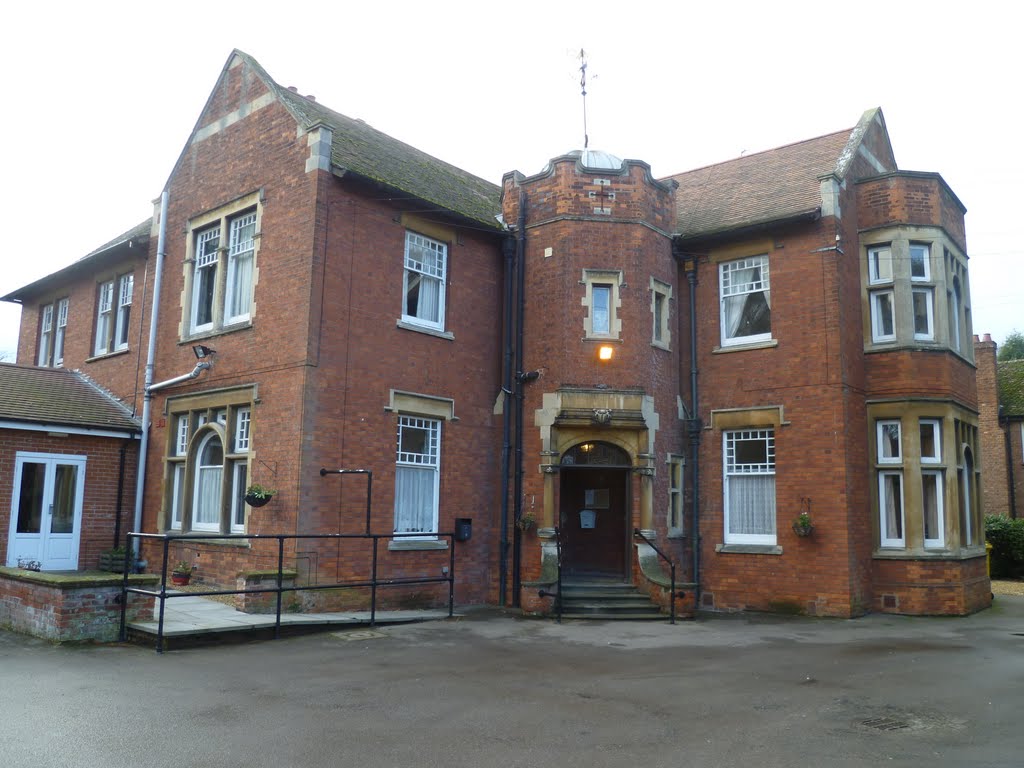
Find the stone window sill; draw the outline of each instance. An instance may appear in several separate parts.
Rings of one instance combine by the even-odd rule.
[[[396,327],[402,329],[420,333],[448,340],[454,340],[454,334],[449,331],[443,331],[421,326],[399,319],[396,322]]]
[[[740,344],[716,347],[712,351],[713,354],[720,354],[767,348],[773,348],[778,346],[778,342],[775,338],[747,344]]]
[[[718,553],[754,554],[773,555],[783,555],[783,547],[776,545],[733,544],[717,544],[714,550]]]
[[[388,542],[388,551],[414,551],[437,550],[448,550],[448,540],[422,540],[394,539]]]

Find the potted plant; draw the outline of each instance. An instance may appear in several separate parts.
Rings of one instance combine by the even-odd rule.
[[[185,586],[190,583],[193,567],[188,561],[182,560],[175,565],[171,573],[171,581],[173,585],[180,586]]]
[[[125,564],[125,555],[126,553],[124,545],[120,545],[111,549],[102,552],[100,556],[100,570],[108,572],[119,573],[123,572]],[[130,573],[136,564],[133,556],[129,556],[128,566]]]
[[[252,484],[246,490],[244,500],[250,506],[256,508],[261,507],[268,503],[277,492],[275,489],[270,489],[258,484]]]
[[[801,512],[794,521],[792,526],[794,531],[798,536],[805,537],[810,536],[813,531],[814,526],[813,526],[809,512]]]
[[[536,520],[532,513],[528,512],[522,515],[515,523],[520,530],[525,532],[536,526]]]

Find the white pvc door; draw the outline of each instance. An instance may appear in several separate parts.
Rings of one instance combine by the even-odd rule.
[[[15,567],[20,562],[38,562],[43,570],[77,570],[85,477],[86,459],[81,456],[18,452],[16,458],[10,528],[8,541],[7,566]]]

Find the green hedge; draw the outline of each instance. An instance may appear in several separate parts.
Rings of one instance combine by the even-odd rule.
[[[986,539],[992,545],[991,558],[991,577],[996,578],[1024,578],[1024,519],[1013,519],[997,515],[987,515],[985,519]]]

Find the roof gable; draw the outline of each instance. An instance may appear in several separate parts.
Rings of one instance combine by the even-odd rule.
[[[38,424],[57,425],[80,428],[135,433],[141,428],[126,407],[80,372],[57,368],[41,368],[0,363],[0,421],[24,422],[28,425]]]
[[[821,181],[823,177],[844,178],[858,156],[866,136],[889,145],[879,109],[866,111],[855,127],[727,161],[669,177],[680,184],[676,194],[678,234],[685,238],[707,237],[734,230],[745,229],[803,216],[817,216],[822,206]]]
[[[498,230],[500,226],[495,218],[500,212],[500,186],[473,175],[402,142],[358,120],[345,116],[278,84],[252,56],[236,49],[232,53],[193,131],[193,136],[203,130],[204,117],[226,80],[229,68],[240,65],[247,68],[245,82],[249,76],[257,78],[276,101],[292,115],[300,129],[306,131],[325,125],[332,132],[331,161],[337,175],[352,174],[429,204],[442,212],[453,213]]]

